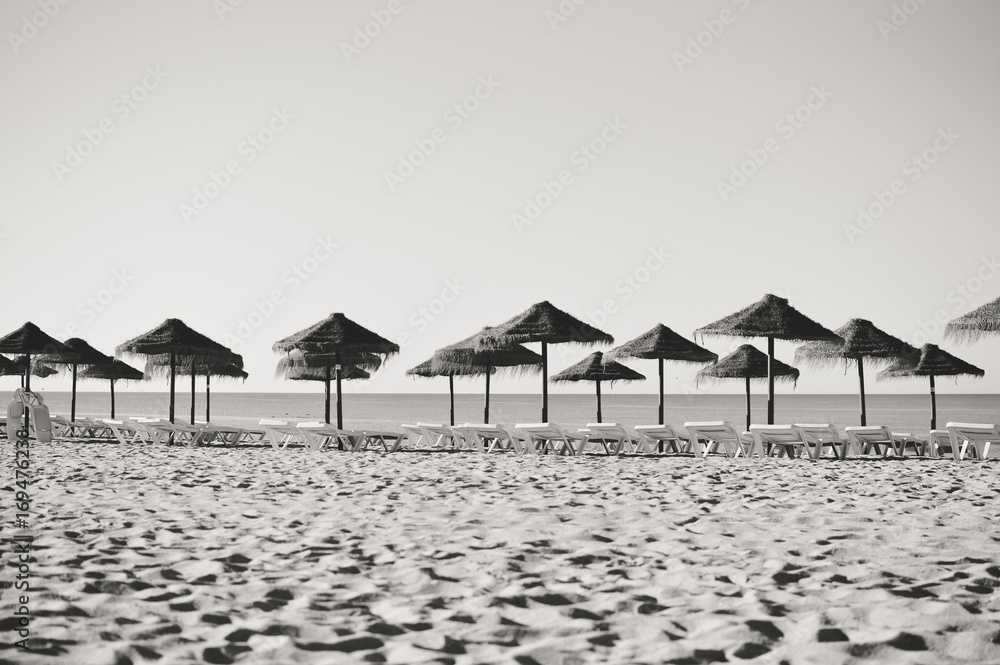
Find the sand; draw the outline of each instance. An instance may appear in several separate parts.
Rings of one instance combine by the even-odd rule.
[[[581,663],[1000,663],[1000,464],[941,460],[733,460],[729,459],[481,456],[469,453],[307,453],[301,449],[139,447],[65,441],[33,449],[31,652],[11,649],[14,604],[8,567],[4,572],[0,627],[5,632],[0,662],[96,665],[136,663],[507,663],[551,665]],[[9,497],[13,487],[12,452],[5,442],[1,485]],[[6,535],[14,516],[8,500],[3,523]]]

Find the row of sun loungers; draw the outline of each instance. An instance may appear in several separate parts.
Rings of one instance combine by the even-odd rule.
[[[52,416],[51,423],[57,437],[117,440],[121,444],[148,443],[169,443],[185,445],[269,443],[277,451],[297,444],[312,452],[332,448],[355,452],[374,449],[392,453],[404,448],[466,450],[484,454],[495,453],[580,455],[591,451],[610,455],[672,453],[698,456],[721,455],[733,458],[776,456],[819,458],[826,456],[842,459],[860,455],[892,455],[903,458],[911,449],[914,455],[940,457],[950,452],[954,459],[987,459],[991,445],[1000,446],[1000,426],[993,424],[948,423],[945,428],[931,431],[927,437],[895,432],[884,426],[847,427],[842,431],[830,424],[751,425],[748,431],[739,432],[730,421],[688,422],[680,429],[667,425],[636,426],[632,431],[617,423],[592,423],[574,432],[553,423],[519,424],[512,427],[496,424],[466,424],[459,426],[425,423],[401,426],[402,431],[348,430],[318,422],[290,423],[279,420],[261,420],[257,430],[203,423],[170,422],[163,418],[131,418],[127,420],[96,420],[81,417],[72,422],[61,416]],[[0,435],[5,433],[7,420],[0,418]]]

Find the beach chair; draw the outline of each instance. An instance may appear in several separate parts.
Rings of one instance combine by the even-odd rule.
[[[206,444],[217,442],[227,445],[239,443],[243,438],[246,431],[242,428],[223,426],[205,421],[196,421],[192,424],[202,429],[202,434],[201,443]]]
[[[451,447],[458,450],[472,448],[471,444],[467,443],[461,433],[449,425],[417,422],[417,427],[421,429],[425,445],[429,445],[433,448],[442,448]]]
[[[536,423],[532,424],[516,424],[515,429],[527,443],[526,452],[533,454],[547,454],[549,450],[563,454],[574,455],[581,455],[588,440],[588,434],[579,432],[573,434],[555,423]]]
[[[946,429],[937,429],[929,431],[928,450],[929,455],[938,458],[942,457],[946,454],[953,454],[951,438],[951,433]]]
[[[410,425],[404,424],[400,426],[404,435],[404,440],[408,442],[410,446],[415,448],[421,445],[430,446],[432,442],[426,441],[424,439],[424,434],[422,429],[416,425]],[[403,441],[397,441],[397,448],[401,447]]]
[[[951,447],[954,459],[959,461],[964,459],[970,445],[975,456],[979,461],[988,458],[990,445],[995,444],[1000,445],[1000,425],[994,424],[981,424],[948,422],[945,427],[950,434]]]
[[[142,437],[139,431],[133,425],[117,420],[106,419],[101,422],[112,432],[113,437],[121,444],[125,445],[133,443],[137,441],[142,441]]]
[[[154,427],[155,424],[161,422],[168,422],[166,418],[153,418],[133,416],[129,418],[129,423],[134,429],[139,436],[141,441],[151,443],[170,443],[170,434],[163,429]]]
[[[696,457],[706,457],[717,450],[721,444],[725,456],[734,458],[746,453],[753,441],[752,435],[740,434],[732,423],[728,421],[708,421],[706,422],[685,422],[684,427],[688,432],[693,451]]]
[[[318,422],[303,422],[295,426],[299,433],[307,450],[314,451],[320,451],[329,446],[336,444],[337,448],[341,450],[353,451],[358,442],[360,435],[337,428],[330,424]]]
[[[355,437],[355,446],[351,449],[355,452],[362,452],[367,450],[373,446],[380,446],[384,452],[394,452],[398,450],[403,442],[407,437],[405,433],[391,431],[369,430],[355,430],[345,432],[349,435]]]
[[[300,443],[308,449],[311,445],[304,428],[300,428],[285,421],[270,419],[262,419],[259,423],[265,434],[267,440],[275,450],[284,450],[292,443]]]
[[[29,434],[33,434],[38,442],[47,443],[52,441],[53,435],[53,430],[48,410],[41,395],[26,390],[22,388],[18,388],[13,392],[12,399],[8,406],[7,417],[8,431],[14,433],[16,439],[16,432],[23,427],[24,408],[28,408],[30,415],[30,427]]]
[[[670,425],[660,425],[638,426],[634,428],[640,438],[635,452],[648,453],[664,452],[665,444],[675,453],[691,452],[690,441],[685,433],[679,431]]]
[[[585,429],[579,430],[580,434],[588,434],[587,442],[603,448],[605,453],[609,455],[619,455],[625,452],[633,452],[639,444],[639,438],[630,434],[623,426],[617,423],[588,423]]]
[[[874,449],[876,455],[888,455],[891,449],[894,456],[905,457],[906,447],[912,447],[918,455],[925,455],[928,444],[927,440],[920,438],[908,433],[894,433],[886,426],[849,426],[844,429],[849,441],[848,449],[853,448],[859,455],[868,454],[870,450]],[[882,453],[882,447],[886,449]]]
[[[0,417],[0,435],[7,436],[7,419],[4,417]]]
[[[476,424],[466,423],[458,428],[467,443],[481,453],[488,454],[497,451],[503,452],[512,451],[519,455],[525,453],[527,447],[526,442],[514,432],[501,425],[491,424]]]
[[[166,442],[175,442],[181,445],[196,446],[202,444],[202,438],[205,433],[202,428],[185,422],[180,420],[176,420],[172,423],[168,420],[157,420],[145,423],[152,430],[158,431],[162,433],[161,439]]]
[[[755,452],[762,456],[774,456],[776,452],[781,456],[786,456],[790,458],[798,457],[804,450],[811,459],[813,452],[807,448],[807,443],[793,425],[768,425],[752,424],[749,429],[752,440],[749,447],[746,451],[747,456],[751,457]]]
[[[821,458],[824,450],[828,447],[833,451],[835,459],[846,459],[848,440],[840,434],[836,426],[831,424],[795,424],[795,428],[801,439],[805,441],[808,446],[812,446],[814,451],[813,458],[817,459]],[[841,446],[838,453],[837,446]]]

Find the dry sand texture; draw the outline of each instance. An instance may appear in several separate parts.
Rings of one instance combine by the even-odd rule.
[[[9,566],[4,573],[0,622],[4,631],[3,663],[125,664],[130,663],[567,663],[1000,663],[1000,469],[997,464],[936,460],[817,462],[776,458],[752,462],[682,458],[523,458],[440,453],[305,453],[302,449],[135,447],[62,441],[49,447],[33,446],[33,546],[30,654],[10,649],[13,602]],[[5,444],[2,488],[10,495],[13,486],[12,451]]]

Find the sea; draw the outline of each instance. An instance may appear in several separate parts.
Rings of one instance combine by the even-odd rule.
[[[396,429],[402,424],[425,423],[449,423],[449,394],[386,394],[345,392],[342,404],[345,428]],[[321,391],[306,393],[265,393],[213,392],[211,396],[211,421],[221,425],[255,427],[262,418],[299,422],[324,420],[324,396]],[[858,395],[820,394],[780,394],[775,396],[775,424],[829,423],[842,427],[861,423]],[[665,395],[665,422],[679,427],[686,421],[729,420],[739,427],[746,425],[746,395],[695,395]],[[874,394],[867,397],[868,425],[886,425],[898,432],[926,433],[930,429],[931,411],[929,396],[914,394]],[[939,394],[937,401],[937,425],[942,428],[947,422],[1000,423],[1000,395],[976,394]],[[658,424],[658,410],[656,394],[612,394],[602,397],[603,422],[617,422],[628,426]],[[510,425],[541,422],[541,396],[537,394],[495,394],[490,397],[490,422]],[[593,394],[549,394],[549,421],[572,429],[596,421],[596,400]],[[136,392],[116,391],[116,417],[120,419],[133,416],[166,417],[169,409],[168,393]],[[484,422],[483,394],[456,394],[455,399],[455,423]],[[94,418],[109,418],[110,400],[108,392],[78,392],[76,414]],[[70,392],[41,392],[51,413],[70,414]],[[766,423],[766,395],[753,395],[751,405],[752,423]],[[175,405],[176,418],[190,420],[190,393],[178,392]],[[198,393],[195,400],[196,420],[205,420],[205,394]],[[332,420],[336,422],[336,394],[331,405]]]

